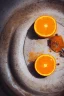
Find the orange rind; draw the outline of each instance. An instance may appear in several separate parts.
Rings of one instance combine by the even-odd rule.
[[[50,75],[55,71],[56,67],[56,61],[54,57],[50,55],[46,54],[42,55],[41,55],[36,59],[35,64],[35,69],[37,73],[43,76],[49,76]]]
[[[56,33],[57,25],[56,20],[51,16],[40,16],[40,17],[36,19],[34,25],[34,29],[37,35],[41,37],[49,37],[55,34]]]

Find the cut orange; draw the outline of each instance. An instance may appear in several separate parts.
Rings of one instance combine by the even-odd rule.
[[[37,34],[42,37],[48,37],[52,35],[54,35],[54,34],[56,31],[57,26],[56,21],[53,17],[49,16],[42,16],[40,17],[35,21],[34,25],[34,29]]]
[[[46,54],[39,56],[35,62],[35,69],[37,73],[43,76],[47,76],[52,74],[54,71],[56,67],[56,61],[54,57],[50,55]]]

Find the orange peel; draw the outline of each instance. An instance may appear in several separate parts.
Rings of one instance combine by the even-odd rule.
[[[49,37],[55,34],[57,28],[57,24],[55,19],[51,16],[40,16],[40,17],[36,19],[34,25],[34,29],[37,35],[39,35],[41,37]]]
[[[41,55],[36,59],[35,64],[35,69],[37,73],[43,76],[47,76],[52,74],[56,68],[56,60],[53,56],[46,54],[42,55]]]

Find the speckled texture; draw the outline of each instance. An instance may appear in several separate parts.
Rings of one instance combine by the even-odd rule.
[[[5,26],[2,32],[0,39],[0,67],[1,73],[3,80],[5,83],[16,95],[21,96],[21,95],[26,96],[32,96],[36,95],[43,96],[51,96],[52,93],[52,96],[62,96],[62,92],[64,88],[64,82],[63,84],[64,78],[64,74],[63,70],[60,70],[56,72],[50,76],[45,78],[39,79],[41,78],[35,78],[29,71],[26,65],[24,56],[23,51],[24,53],[23,47],[24,49],[24,42],[27,32],[30,27],[34,22],[37,17],[44,14],[44,15],[46,14],[51,15],[51,14],[62,24],[64,23],[63,19],[64,15],[63,11],[64,7],[64,3],[52,2],[52,3],[48,1],[46,2],[42,2],[42,0],[35,0],[34,3],[32,0],[31,3],[31,4],[25,6],[25,8],[20,9],[14,13]],[[28,41],[26,44],[29,43]],[[27,54],[28,53],[24,54],[27,55]],[[60,18],[57,17],[59,16]],[[33,4],[32,3],[33,2]]]

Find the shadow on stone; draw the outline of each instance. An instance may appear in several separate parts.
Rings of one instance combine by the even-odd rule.
[[[34,62],[32,62],[28,65],[28,69],[29,71],[34,77],[39,78],[45,78],[47,76],[42,76],[36,72],[34,65]]]
[[[50,38],[47,42],[47,44],[50,48],[51,44],[50,46],[51,42]]]
[[[35,33],[34,26],[34,22],[28,30],[27,33],[27,37],[30,39],[36,39],[34,40],[41,39],[46,39],[39,36]]]

